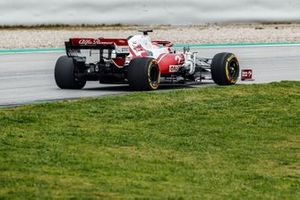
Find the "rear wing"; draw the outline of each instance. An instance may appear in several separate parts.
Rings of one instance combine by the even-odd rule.
[[[81,52],[79,51],[83,49],[88,50],[99,50],[99,54],[103,54],[103,50],[107,50],[110,55],[114,50],[116,54],[122,54],[127,55],[129,54],[129,50],[128,43],[127,39],[123,39],[103,38],[72,38],[68,40],[70,41],[65,42],[66,51],[67,55],[71,57],[74,56],[74,52],[76,53]]]

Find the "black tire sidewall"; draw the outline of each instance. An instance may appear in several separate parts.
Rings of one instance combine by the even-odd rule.
[[[127,77],[129,82],[130,87],[134,90],[155,90],[159,87],[160,79],[160,71],[159,66],[157,62],[154,58],[144,57],[139,57],[139,58],[132,59],[129,65]],[[157,77],[157,82],[152,82],[151,79],[151,71],[153,67],[157,67],[158,73]]]
[[[55,73],[54,71],[55,76],[55,80],[58,87],[62,89],[81,89],[85,86],[86,82],[86,80],[81,80],[79,81],[75,79],[75,73],[74,75],[75,66],[72,58],[71,58],[67,56],[61,56],[57,61],[55,67]]]

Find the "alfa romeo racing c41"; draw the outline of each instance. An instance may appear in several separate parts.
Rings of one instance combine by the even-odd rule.
[[[191,52],[189,48],[183,48],[182,52],[177,52],[172,48],[173,44],[169,41],[151,40],[148,33],[153,30],[145,30],[140,34],[126,38],[72,38],[65,43],[66,51],[67,56],[62,56],[57,60],[55,68],[55,79],[57,86],[63,89],[82,89],[85,85],[87,81],[98,81],[103,84],[116,84],[127,83],[132,90],[154,90],[158,88],[161,83],[187,83],[189,82],[200,83],[204,80],[212,80],[219,85],[232,85],[236,83],[239,77],[240,69],[237,57],[231,53],[222,53],[216,54],[212,59],[199,57],[197,52]]]

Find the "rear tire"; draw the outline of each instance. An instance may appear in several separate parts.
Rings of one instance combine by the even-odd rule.
[[[155,90],[158,88],[160,81],[160,75],[161,75],[159,66],[157,62],[154,58],[143,57],[132,59],[129,65],[127,77],[129,82],[130,87],[134,90],[139,90],[137,91],[146,90]]]
[[[55,76],[55,80],[58,87],[62,89],[81,89],[85,86],[86,82],[86,80],[79,80],[75,75],[75,71],[76,69],[74,64],[73,59],[67,56],[61,56],[57,61],[55,67],[55,73],[54,71]]]
[[[238,79],[239,75],[240,67],[239,69],[239,64],[238,60],[234,54],[230,53],[220,53],[215,55],[212,61],[211,68],[212,79],[213,79],[216,84],[221,85],[232,85],[236,83]]]

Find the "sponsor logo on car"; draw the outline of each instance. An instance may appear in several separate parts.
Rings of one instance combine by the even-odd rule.
[[[169,68],[169,72],[172,73],[178,72],[180,67],[182,66],[178,65],[170,65]]]
[[[119,53],[129,53],[129,47],[122,47],[116,46],[116,52]]]
[[[99,39],[83,39],[79,40],[78,44],[81,45],[85,46],[88,45],[102,45],[100,44],[105,45],[110,45],[114,43],[110,42],[103,42]]]

